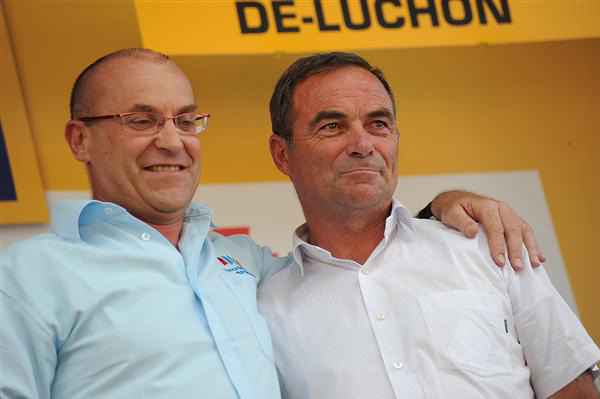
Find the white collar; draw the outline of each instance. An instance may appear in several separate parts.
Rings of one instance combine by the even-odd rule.
[[[292,251],[295,262],[300,268],[301,273],[303,276],[303,262],[306,256],[317,257],[323,258],[323,256],[333,258],[330,252],[322,248],[307,242],[308,236],[308,225],[305,223],[296,228],[293,235],[293,249]],[[399,226],[405,226],[407,231],[415,233],[412,217],[408,209],[395,199],[392,199],[391,209],[390,213],[386,219],[384,233],[384,247],[387,242],[392,232]],[[356,265],[356,262],[350,260],[342,259],[342,262]]]

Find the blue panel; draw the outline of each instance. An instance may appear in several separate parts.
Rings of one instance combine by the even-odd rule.
[[[6,148],[1,121],[0,122],[0,200],[4,201],[7,200],[17,200],[16,193],[12,173],[8,156],[8,152]]]

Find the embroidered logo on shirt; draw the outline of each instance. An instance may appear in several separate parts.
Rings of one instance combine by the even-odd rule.
[[[232,272],[238,274],[247,274],[251,276],[256,278],[254,275],[246,270],[237,259],[226,255],[222,255],[224,256],[216,257],[223,266],[223,270],[227,272]]]

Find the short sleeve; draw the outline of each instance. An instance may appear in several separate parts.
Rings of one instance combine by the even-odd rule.
[[[511,267],[505,267],[502,272],[506,281],[508,293],[510,297],[515,326],[528,365],[531,371],[531,382],[537,397],[544,398],[554,393],[572,381],[583,372],[594,365],[600,358],[600,351],[576,316],[553,286],[543,266],[534,269],[528,262],[521,272],[515,272]],[[528,261],[529,257],[525,254],[522,258]]]

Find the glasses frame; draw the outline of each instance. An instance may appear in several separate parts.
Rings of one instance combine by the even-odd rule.
[[[152,112],[140,111],[135,112],[129,112],[116,114],[95,116],[83,117],[76,119],[85,123],[99,120],[110,119],[115,119],[119,118],[122,126],[136,132],[141,132],[138,134],[150,135],[158,133],[164,126],[167,120],[173,120],[173,123],[177,131],[180,135],[189,136],[197,135],[205,131],[210,115],[209,113],[204,113],[188,112],[176,115],[171,117]],[[125,122],[124,118],[131,115],[135,115],[136,114],[148,114],[160,117],[159,121],[154,129],[135,129],[128,126]],[[180,129],[175,120],[183,115],[196,115],[196,120],[203,119],[202,130],[191,133]],[[199,125],[195,128],[198,129]],[[150,133],[145,133],[149,131]]]

